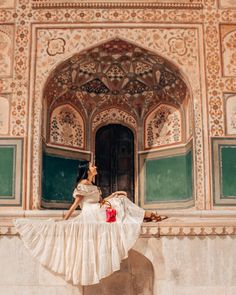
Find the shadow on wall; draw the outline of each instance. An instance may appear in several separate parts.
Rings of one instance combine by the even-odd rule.
[[[121,269],[110,276],[104,279],[98,284],[90,286],[85,286],[83,292],[84,295],[95,295],[93,294],[105,295],[153,295],[154,272],[152,264],[148,259],[141,254],[133,250],[129,251],[129,257],[121,263]]]

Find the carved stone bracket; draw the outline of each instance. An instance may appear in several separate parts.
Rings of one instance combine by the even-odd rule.
[[[162,223],[164,224],[159,223],[155,225],[153,223],[147,226],[143,225],[142,228],[140,237],[148,238],[151,237],[171,236],[174,237],[190,237],[215,236],[232,235],[236,235],[236,219],[233,224],[226,225],[225,226],[223,222],[218,224],[206,222],[201,224],[184,224],[176,226],[177,225],[169,224]]]

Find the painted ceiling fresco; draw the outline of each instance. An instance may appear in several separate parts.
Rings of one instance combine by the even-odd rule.
[[[165,59],[142,48],[120,39],[113,39],[94,48],[82,52],[73,56],[58,66],[51,76],[46,86],[45,93],[51,110],[61,103],[68,102],[83,108],[86,113],[89,113],[94,107],[110,105],[120,105],[130,111],[134,112],[139,116],[161,101],[170,103],[180,105],[186,96],[187,86],[180,76],[177,69]]]

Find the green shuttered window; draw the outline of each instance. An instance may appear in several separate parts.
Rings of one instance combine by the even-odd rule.
[[[181,155],[162,158],[154,159],[146,159],[146,202],[171,202],[182,201],[187,200],[192,198],[192,152],[190,151],[185,155]]]

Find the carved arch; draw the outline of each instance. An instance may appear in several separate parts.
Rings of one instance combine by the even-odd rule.
[[[132,129],[134,133],[137,131],[137,122],[136,118],[127,112],[119,108],[115,107],[110,107],[110,108],[103,110],[102,111],[95,114],[92,119],[92,131],[95,135],[97,129],[103,125],[110,124],[122,124]]]

